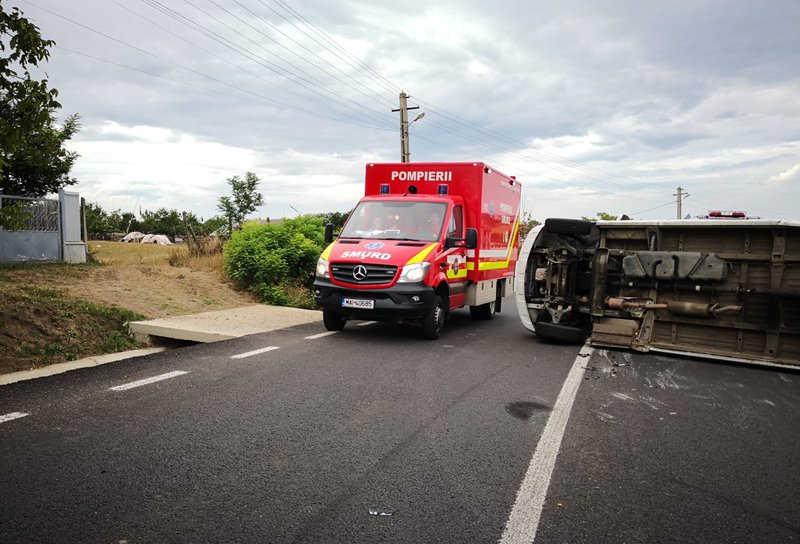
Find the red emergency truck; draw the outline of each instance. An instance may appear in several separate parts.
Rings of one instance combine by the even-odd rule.
[[[314,285],[315,301],[322,308],[324,324],[328,330],[341,330],[349,319],[410,322],[421,325],[423,337],[434,339],[441,335],[450,310],[469,305],[473,319],[492,319],[508,289],[513,289],[513,275],[518,252],[518,232],[520,216],[521,184],[513,177],[507,176],[480,162],[464,163],[418,163],[370,164],[366,166],[365,195],[354,209],[335,242],[329,232],[325,240],[331,242],[319,258]]]

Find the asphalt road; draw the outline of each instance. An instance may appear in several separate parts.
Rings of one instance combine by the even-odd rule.
[[[344,332],[326,335],[320,323],[213,344],[200,345],[0,388],[0,542],[481,542],[514,541],[503,532],[513,509],[528,523],[529,508],[515,507],[535,451],[556,413],[569,417],[554,451],[558,456],[535,528],[536,542],[790,542],[800,540],[799,444],[800,374],[679,359],[598,351],[582,359],[576,347],[541,343],[522,329],[510,304],[490,322],[472,322],[465,311],[455,312],[442,340],[420,341],[415,330],[382,324],[348,325]],[[581,380],[571,412],[562,412],[559,396],[569,375]],[[162,380],[128,388],[130,384],[155,376]]]

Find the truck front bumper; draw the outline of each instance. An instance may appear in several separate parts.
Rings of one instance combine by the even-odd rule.
[[[376,320],[405,320],[420,319],[425,316],[431,307],[434,295],[433,288],[422,283],[397,284],[389,288],[377,289],[350,289],[335,285],[328,279],[317,277],[314,283],[315,302],[321,309],[353,319]],[[351,308],[343,306],[344,298],[375,301],[372,309]]]

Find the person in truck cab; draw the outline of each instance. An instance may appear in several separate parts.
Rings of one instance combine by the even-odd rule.
[[[374,237],[386,230],[386,222],[384,217],[376,214],[371,218],[370,222],[370,226],[366,233]]]
[[[427,219],[419,229],[418,236],[421,240],[428,241],[435,241],[438,239],[441,228],[441,213],[433,211],[429,214]]]

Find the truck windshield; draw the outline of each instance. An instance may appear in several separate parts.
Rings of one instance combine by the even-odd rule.
[[[446,203],[395,201],[366,201],[360,203],[351,214],[345,226],[339,236],[343,238],[372,239],[388,239],[420,241],[435,241],[440,239],[446,208]]]

